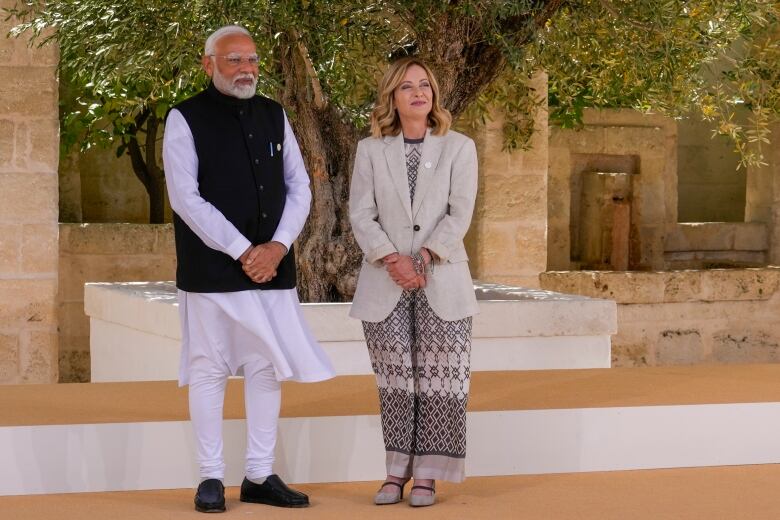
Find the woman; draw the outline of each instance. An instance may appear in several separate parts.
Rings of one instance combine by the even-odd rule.
[[[478,310],[463,240],[470,223],[477,191],[477,159],[474,141],[449,129],[452,117],[440,104],[439,88],[430,69],[416,57],[407,57],[392,63],[380,83],[377,103],[371,118],[372,135],[358,143],[350,195],[350,218],[353,231],[364,256],[350,315],[362,320],[372,366],[377,378],[386,455],[387,479],[375,496],[375,504],[390,504],[402,501],[404,485],[414,477],[410,500],[411,506],[426,506],[435,503],[435,480],[462,481],[464,476],[466,433],[466,409],[470,372],[471,318]]]

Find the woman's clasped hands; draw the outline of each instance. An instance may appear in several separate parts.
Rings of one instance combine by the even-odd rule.
[[[393,281],[398,285],[404,289],[414,289],[426,287],[426,278],[425,274],[416,272],[412,257],[397,253],[393,253],[383,258],[385,268]],[[426,251],[421,253],[426,266],[430,261],[430,255]]]

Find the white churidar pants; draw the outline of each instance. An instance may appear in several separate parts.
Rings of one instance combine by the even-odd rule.
[[[228,374],[227,367],[220,367],[201,357],[191,366],[189,390],[189,410],[196,438],[197,454],[201,479],[211,478],[224,479],[225,469],[223,454],[222,427],[224,396]],[[281,399],[281,384],[275,377],[273,368],[269,362],[258,360],[244,366],[244,385],[247,419],[246,476],[251,479],[263,478],[273,473],[274,450]]]
[[[223,404],[227,378],[231,375],[244,375],[244,383],[247,424],[246,476],[252,480],[271,475],[281,398],[280,380],[312,382],[328,379],[335,375],[331,363],[314,338],[303,318],[296,290],[242,291],[231,293],[191,293],[179,291],[179,308],[182,330],[182,351],[179,382],[181,386],[189,384],[189,398],[190,416],[195,434],[201,478],[224,478],[225,470],[222,435]]]

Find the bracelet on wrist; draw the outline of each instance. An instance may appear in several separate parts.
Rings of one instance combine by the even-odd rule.
[[[422,255],[419,251],[411,256],[411,257],[415,271],[418,275],[424,274],[425,270],[425,263]]]

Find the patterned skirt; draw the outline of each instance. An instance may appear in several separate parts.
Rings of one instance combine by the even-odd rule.
[[[387,474],[402,478],[435,479],[459,482],[464,479],[466,444],[466,408],[470,381],[471,317],[453,321],[445,321],[438,317],[431,308],[423,290],[404,291],[396,307],[386,319],[380,322],[362,322],[372,366],[376,376],[379,393],[382,429],[386,451]]]

